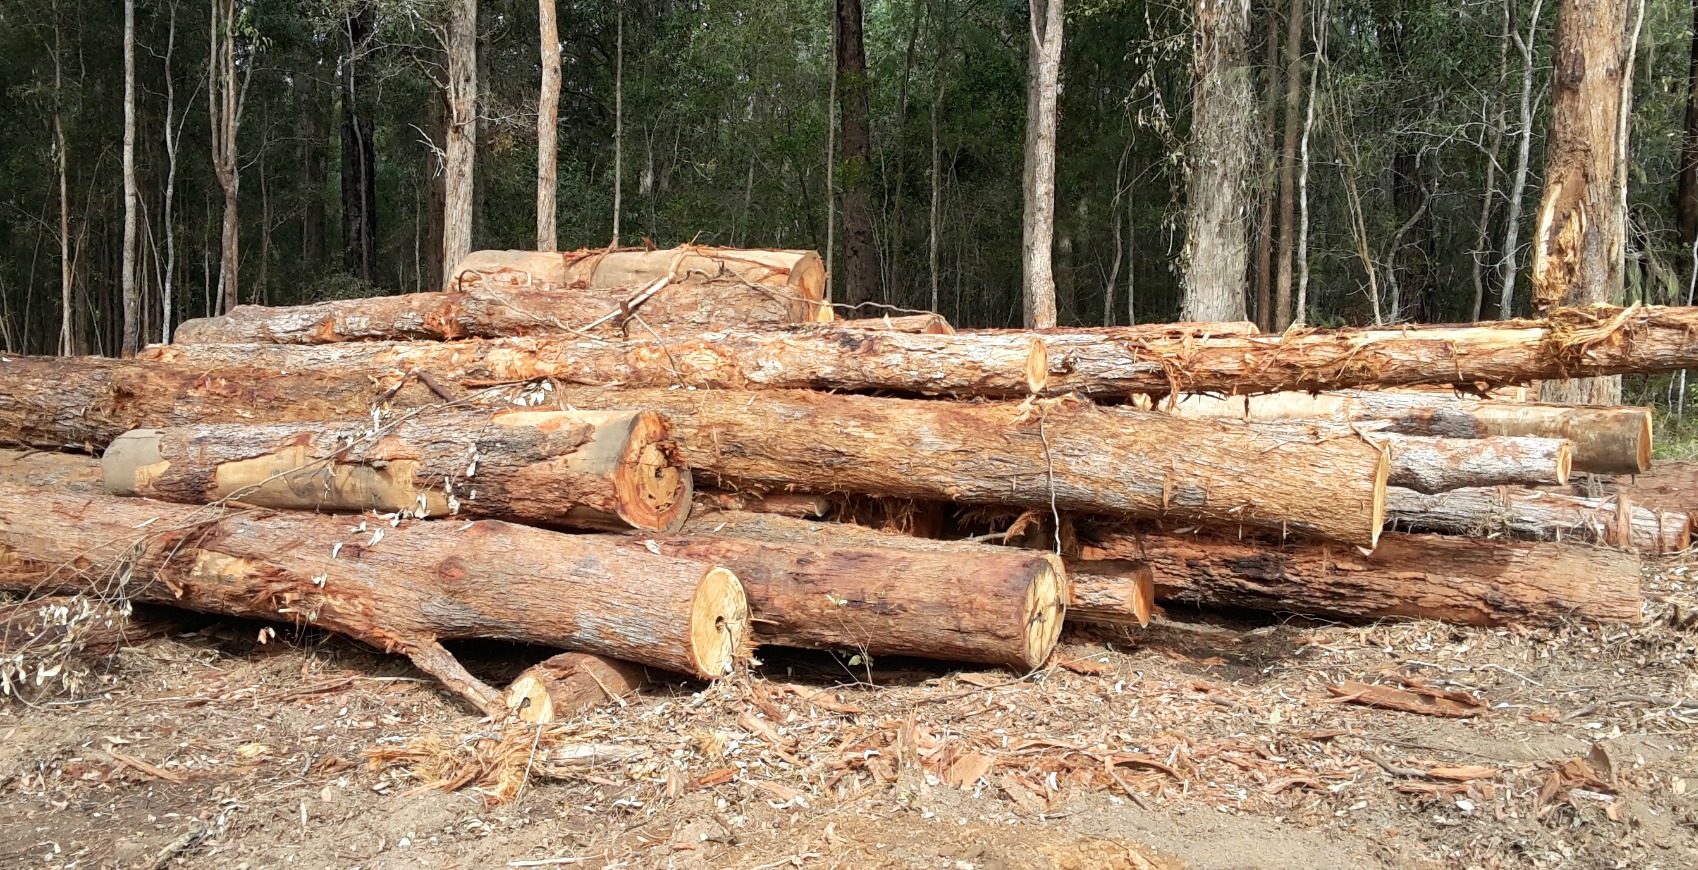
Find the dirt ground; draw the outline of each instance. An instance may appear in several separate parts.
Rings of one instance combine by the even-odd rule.
[[[78,698],[39,689],[0,703],[0,866],[245,868],[784,867],[1050,868],[1583,867],[1692,868],[1698,857],[1698,760],[1692,739],[1698,718],[1698,566],[1670,560],[1646,570],[1647,620],[1637,627],[1459,629],[1430,622],[1349,626],[1291,618],[1170,611],[1147,630],[1070,630],[1053,667],[1028,675],[911,661],[852,662],[852,657],[764,650],[751,674],[719,684],[669,683],[560,727],[499,729],[436,689],[403,661],[324,636],[281,631],[262,646],[257,623],[200,622],[120,651]],[[1457,717],[1367,707],[1349,681],[1403,687]],[[459,651],[494,680],[543,652],[486,646]]]

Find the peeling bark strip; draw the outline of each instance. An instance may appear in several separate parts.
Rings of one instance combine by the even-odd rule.
[[[1390,528],[1476,536],[1503,535],[1535,540],[1564,540],[1596,543],[1653,553],[1676,552],[1689,546],[1691,520],[1686,513],[1650,510],[1634,505],[1629,498],[1618,496],[1602,499],[1589,499],[1548,492],[1505,487],[1492,489],[1462,489],[1429,496],[1393,487],[1387,494],[1387,521]]]
[[[779,531],[739,514],[705,514],[687,523],[688,537],[657,539],[662,554],[726,565],[744,582],[757,640],[769,644],[1006,665],[1026,671],[1044,663],[1059,637],[1068,596],[1066,575],[1058,557],[1006,548],[984,548],[983,552],[937,549],[879,547],[835,542],[829,535]]]
[[[369,423],[214,424],[128,431],[113,442],[102,459],[109,492],[199,505],[227,498],[255,506],[298,510],[403,512],[419,518],[460,514],[555,527],[600,530],[673,529],[681,525],[689,509],[692,482],[664,418],[650,411],[509,411],[432,412],[377,431]]]
[[[1605,548],[1426,535],[1386,534],[1371,555],[1352,548],[1297,542],[1282,545],[1217,536],[1158,535],[1106,529],[1089,534],[1083,554],[1086,559],[1140,559],[1153,570],[1158,599],[1210,607],[1224,606],[1362,620],[1389,618],[1434,619],[1466,625],[1498,625],[1521,620],[1553,622],[1569,619],[1632,623],[1641,619],[1640,558],[1635,554]]]
[[[550,377],[578,384],[726,388],[802,388],[998,397],[1025,396],[1032,390],[1118,399],[1128,395],[1194,391],[1233,394],[1334,389],[1366,385],[1394,386],[1483,382],[1492,386],[1542,379],[1698,368],[1698,307],[1559,309],[1550,319],[1477,325],[1293,332],[1288,334],[1119,338],[1090,331],[963,333],[951,336],[813,327],[801,330],[710,333],[688,338],[618,342],[511,339],[462,342],[451,345],[374,343],[332,347],[201,345],[154,347],[138,357],[200,368],[227,366],[288,371],[315,369],[376,374],[423,369],[440,378],[495,381]],[[1042,352],[1048,376],[1034,377],[1027,369]]]
[[[1651,414],[1648,408],[1612,406],[1580,406],[1480,400],[1449,394],[1347,390],[1330,393],[1279,393],[1260,396],[1219,397],[1197,394],[1184,395],[1177,403],[1158,402],[1157,409],[1176,416],[1197,419],[1233,419],[1251,421],[1310,419],[1353,424],[1385,422],[1387,432],[1405,435],[1468,438],[1506,436],[1568,439],[1573,442],[1572,470],[1600,474],[1640,474],[1651,468],[1652,440]]]
[[[562,253],[490,250],[473,252],[460,261],[451,274],[455,279],[451,289],[469,290],[479,287],[507,290],[545,285],[554,290],[575,287],[602,289],[641,286],[663,278],[682,285],[728,280],[744,284],[769,285],[786,288],[795,304],[793,320],[800,322],[831,321],[833,312],[825,297],[826,269],[819,255],[814,251],[742,249],[687,245],[667,250],[625,249],[585,249]]]
[[[595,333],[611,339],[625,331],[643,338],[652,330],[659,335],[690,335],[709,330],[805,322],[785,287],[720,280],[707,282],[667,285],[633,310],[643,324],[627,324],[623,306],[649,288],[644,284],[613,287],[554,285],[509,289],[475,287],[467,290],[328,301],[292,307],[239,306],[226,315],[185,321],[174,338],[176,344],[221,344],[236,343],[319,344],[354,341],[449,340],[471,337],[538,336],[572,338],[597,323]]]
[[[735,574],[713,564],[659,556],[614,537],[566,535],[492,521],[470,523],[410,521],[361,529],[345,517],[266,511],[225,512],[95,494],[70,494],[2,483],[0,501],[0,590],[87,592],[214,613],[317,626],[402,655],[486,712],[505,716],[500,694],[468,674],[438,642],[458,638],[501,639],[591,652],[704,678],[723,677],[746,646],[747,605]]]

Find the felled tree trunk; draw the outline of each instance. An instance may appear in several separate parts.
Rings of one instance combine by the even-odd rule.
[[[1296,542],[1281,545],[1217,536],[1158,535],[1111,531],[1089,534],[1082,554],[1088,559],[1139,559],[1152,568],[1158,599],[1214,607],[1226,606],[1350,619],[1421,618],[1471,625],[1497,625],[1519,620],[1550,622],[1572,619],[1605,622],[1638,622],[1641,608],[1640,558],[1634,554],[1607,548],[1428,535],[1386,534],[1370,555],[1355,548]]]
[[[1385,422],[1386,431],[1405,435],[1461,438],[1514,437],[1562,438],[1573,441],[1573,471],[1632,475],[1650,468],[1652,447],[1651,413],[1647,408],[1608,406],[1578,406],[1483,400],[1436,392],[1350,390],[1319,394],[1290,392],[1253,396],[1212,396],[1188,393],[1176,402],[1156,402],[1157,409],[1180,417],[1261,421],[1311,419],[1354,424]]]
[[[736,576],[721,566],[651,554],[614,537],[566,535],[493,521],[460,524],[419,520],[354,528],[345,517],[256,510],[231,511],[0,484],[0,589],[86,592],[221,614],[317,626],[404,656],[492,716],[507,712],[500,694],[466,672],[439,641],[458,638],[501,639],[592,652],[704,678],[723,677],[746,646],[747,605]]]
[[[108,491],[197,505],[230,499],[257,506],[305,510],[402,512],[419,518],[465,514],[554,527],[609,530],[677,528],[690,509],[691,479],[662,415],[644,411],[512,411],[457,411],[417,414],[376,430],[368,423],[213,424],[133,430],[117,438],[106,451],[102,465]]]
[[[638,406],[659,409],[670,417],[687,463],[702,479],[736,487],[834,491],[968,504],[987,504],[1200,521],[1305,533],[1372,547],[1382,520],[1379,506],[1389,466],[1384,449],[1357,438],[1320,440],[1226,423],[1179,421],[1159,414],[1057,401],[1028,407],[1011,404],[967,404],[785,391],[585,391],[564,397],[576,407]]]
[[[1068,594],[1065,573],[1058,558],[1007,549],[968,553],[915,547],[902,549],[835,544],[825,537],[795,531],[758,537],[744,514],[705,514],[686,525],[689,535],[652,541],[666,555],[727,565],[744,583],[758,640],[776,645],[856,651],[868,655],[908,655],[1033,669],[1047,658],[1059,635]]]
[[[1680,551],[1690,544],[1690,519],[1686,513],[1650,510],[1636,506],[1628,498],[1589,499],[1542,491],[1506,487],[1465,489],[1427,495],[1396,488],[1388,490],[1387,521],[1390,528],[1474,536],[1503,535],[1532,540],[1566,540],[1597,543],[1655,553]]]
[[[958,337],[817,325],[802,329],[741,331],[614,342],[588,338],[568,341],[523,338],[444,343],[373,342],[330,346],[251,344],[170,345],[152,348],[139,356],[195,369],[248,368],[276,371],[312,371],[352,378],[397,371],[425,371],[443,382],[506,382],[548,377],[572,384],[668,388],[676,386],[723,389],[817,389],[1022,397],[1043,390],[1050,365],[1043,337],[1015,334],[965,342]]]
[[[954,335],[957,331],[942,315],[926,313],[924,314],[833,321],[835,325],[847,328],[860,329],[880,329],[907,333],[945,335]]]
[[[831,308],[825,301],[826,269],[821,257],[813,251],[740,249],[687,245],[667,250],[626,249],[608,250],[581,250],[563,253],[489,250],[472,252],[454,267],[455,289],[482,287],[505,289],[543,285],[566,287],[577,285],[594,288],[632,287],[667,278],[678,284],[729,279],[744,283],[784,287],[802,305],[800,321],[831,321]]]
[[[334,300],[292,307],[239,306],[226,315],[185,321],[173,336],[176,344],[239,343],[318,344],[357,341],[400,340],[447,340],[475,337],[527,336],[577,338],[589,330],[606,339],[625,332],[644,339],[653,333],[687,335],[719,329],[809,322],[809,303],[795,300],[786,287],[721,280],[708,282],[671,283],[652,292],[649,285],[598,287],[579,285],[546,285],[508,289],[477,288],[469,290]]]
[[[510,713],[525,722],[540,725],[566,721],[576,714],[632,694],[650,681],[650,674],[644,666],[602,656],[570,652],[557,655],[527,669],[510,684],[504,695],[504,701]]]
[[[1571,442],[1562,439],[1517,437],[1465,438],[1426,437],[1371,433],[1363,437],[1388,446],[1391,454],[1390,484],[1423,493],[1436,493],[1476,486],[1562,484],[1568,480],[1571,461]]]
[[[1069,621],[1105,625],[1148,625],[1153,612],[1156,591],[1153,572],[1148,565],[1140,561],[1117,559],[1068,559],[1066,563],[1072,592],[1067,617]]]

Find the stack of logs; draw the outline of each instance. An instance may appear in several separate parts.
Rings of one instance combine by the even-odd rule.
[[[487,713],[544,722],[640,685],[653,668],[709,680],[730,673],[757,643],[1039,668],[1066,622],[1142,625],[1158,600],[1355,619],[1430,618],[1483,626],[1515,620],[1635,621],[1640,614],[1640,555],[1685,549],[1691,521],[1683,511],[1637,505],[1623,492],[1589,498],[1564,490],[1580,480],[1639,474],[1650,466],[1651,418],[1645,408],[1552,406],[1495,397],[1498,387],[1535,380],[1698,367],[1698,308],[1566,309],[1542,321],[1260,335],[1250,323],[1183,323],[1099,329],[959,330],[933,314],[837,321],[824,295],[824,267],[814,253],[687,247],[668,251],[478,252],[458,267],[453,291],[234,311],[181,325],[173,342],[128,359],[0,358],[0,440],[27,450],[0,453],[0,590],[91,595],[322,627],[400,654]],[[499,692],[466,671],[441,642],[475,636],[567,649]]]

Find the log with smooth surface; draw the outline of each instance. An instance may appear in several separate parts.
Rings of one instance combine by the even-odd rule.
[[[1560,405],[1476,399],[1438,391],[1344,390],[1319,394],[1287,392],[1248,396],[1216,396],[1189,393],[1175,402],[1156,402],[1157,409],[1180,417],[1258,421],[1310,419],[1352,424],[1385,422],[1385,431],[1406,435],[1471,438],[1511,436],[1567,439],[1573,442],[1573,470],[1587,473],[1636,474],[1651,467],[1652,429],[1650,409],[1634,407]]]
[[[306,510],[403,512],[420,518],[460,514],[555,527],[599,530],[674,529],[682,523],[691,502],[691,479],[662,415],[645,411],[460,410],[417,414],[378,429],[365,422],[315,421],[310,423],[220,424],[132,430],[113,441],[102,459],[109,492],[193,504],[211,503],[228,498],[256,506]]]
[[[1519,620],[1554,622],[1569,620],[1633,623],[1639,621],[1642,605],[1639,556],[1620,550],[1564,544],[1388,533],[1372,553],[1320,543],[1290,542],[1283,545],[1211,535],[1163,535],[1112,531],[1086,534],[1085,559],[1138,559],[1151,567],[1158,599],[1210,607],[1235,607],[1360,620],[1391,618],[1435,619],[1465,625],[1498,625]]]
[[[67,493],[0,482],[0,589],[96,593],[214,613],[317,626],[411,658],[417,665],[486,712],[506,715],[500,694],[467,673],[439,643],[457,637],[500,639],[602,654],[704,678],[723,677],[746,646],[747,604],[735,574],[717,565],[650,554],[614,536],[568,535],[493,521],[467,522],[409,521],[354,524],[346,517],[260,510],[229,511],[86,493]]]
[[[801,321],[830,321],[833,315],[825,297],[827,267],[814,251],[741,249],[686,245],[671,249],[582,249],[568,253],[494,250],[476,251],[463,258],[453,271],[456,290],[479,286],[506,289],[544,285],[601,288],[643,285],[666,277],[675,284],[731,279],[751,284],[782,286],[807,307]]]
[[[238,306],[225,315],[188,320],[178,327],[173,340],[178,344],[233,343],[321,344],[353,341],[450,340],[477,337],[537,336],[580,337],[587,329],[604,338],[616,337],[623,326],[634,337],[677,334],[686,335],[717,329],[766,326],[808,322],[809,304],[797,301],[787,287],[719,280],[689,283],[671,283],[645,296],[648,286],[594,287],[579,285],[548,285],[507,289],[480,287],[463,291],[423,293],[334,300],[292,307]],[[641,322],[629,322],[633,313]]]
[[[1605,544],[1653,553],[1676,552],[1690,545],[1690,516],[1681,512],[1652,510],[1634,505],[1630,498],[1614,497],[1591,499],[1512,487],[1463,489],[1428,495],[1393,487],[1387,492],[1387,528],[1478,536],[1506,535],[1529,540],[1567,540]]]
[[[563,722],[580,712],[620,699],[635,692],[651,680],[649,672],[644,666],[598,655],[570,652],[554,656],[527,669],[511,683],[504,693],[504,701],[510,713],[524,722],[541,725]]]
[[[806,528],[835,525],[801,522],[790,527],[759,515],[724,513],[695,516],[686,526],[687,536],[654,539],[662,554],[723,564],[739,575],[747,592],[755,635],[761,642],[775,645],[857,651],[869,655],[903,655],[1034,668],[1047,658],[1059,635],[1069,590],[1060,559],[1031,551],[991,548],[969,552],[944,548],[867,546],[834,542],[830,535]]]

